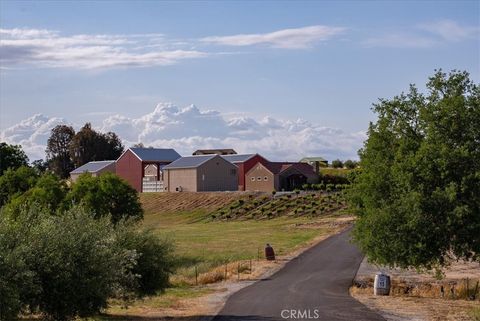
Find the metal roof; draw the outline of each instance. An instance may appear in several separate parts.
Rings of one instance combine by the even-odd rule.
[[[173,169],[190,168],[194,168],[198,167],[209,160],[219,156],[215,154],[211,154],[209,155],[199,155],[182,157],[171,163],[162,168],[165,170],[166,169]]]
[[[255,156],[257,154],[238,154],[236,155],[221,155],[221,157],[228,161],[233,163],[238,162],[244,162]]]
[[[267,163],[262,165],[266,168],[273,174],[279,174],[281,175],[288,170],[290,170],[294,169],[303,174],[306,176],[316,176],[316,174],[313,170],[313,167],[305,163],[285,162],[269,162]]]
[[[198,149],[200,150],[196,150],[192,155],[202,155],[213,154],[224,155],[237,154],[237,152],[233,149]]]
[[[70,172],[72,174],[79,174],[87,172],[92,173],[98,172],[100,170],[113,163],[116,161],[110,160],[107,161],[92,161],[85,164],[77,168]]]
[[[137,157],[143,161],[162,161],[171,162],[176,160],[182,157],[173,149],[146,148],[129,148]]]
[[[327,160],[321,157],[305,157],[301,159],[300,162],[314,162],[316,161],[321,162],[327,162]]]

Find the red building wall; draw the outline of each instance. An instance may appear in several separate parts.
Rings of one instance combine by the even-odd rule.
[[[135,188],[138,192],[142,192],[142,184],[143,170],[142,161],[128,149],[116,162],[116,174],[130,183],[131,186]]]
[[[241,163],[235,163],[236,166],[237,164],[238,170],[238,179],[239,191],[245,191],[245,174],[253,167],[259,162],[263,164],[269,163],[268,162],[268,160],[257,154],[258,155],[256,155],[245,162]]]

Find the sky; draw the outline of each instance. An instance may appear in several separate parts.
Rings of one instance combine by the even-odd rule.
[[[52,127],[63,122],[78,128],[90,121],[97,130],[117,132],[127,147],[138,142],[157,147],[174,147],[184,156],[199,148],[229,147],[241,152],[257,152],[275,160],[294,160],[306,156],[321,156],[331,159],[355,158],[365,138],[369,122],[376,119],[370,108],[379,98],[390,98],[408,89],[410,82],[422,88],[435,69],[468,71],[476,83],[480,78],[480,1],[201,1],[2,1],[0,8],[0,140],[23,145],[31,160],[44,157],[45,144]]]

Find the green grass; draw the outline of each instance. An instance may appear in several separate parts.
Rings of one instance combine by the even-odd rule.
[[[312,218],[296,217],[281,217],[268,220],[254,220],[210,221],[210,214],[205,211],[196,211],[192,212],[161,213],[145,213],[144,226],[158,232],[158,233],[174,240],[176,245],[176,253],[179,258],[180,268],[189,268],[196,265],[200,273],[226,262],[257,258],[258,250],[262,253],[266,243],[272,244],[279,255],[285,254],[299,247],[323,232],[321,229],[300,229],[294,224],[312,222]],[[187,275],[191,275],[192,271],[179,271]]]
[[[472,309],[469,313],[473,321],[480,321],[480,306],[478,307],[476,307]]]
[[[237,219],[225,220],[212,219],[212,214],[221,215],[218,210],[214,213],[208,209],[202,208],[191,211],[162,212],[162,206],[150,203],[146,210],[142,227],[150,229],[162,236],[172,239],[176,246],[177,269],[172,278],[172,286],[163,294],[136,301],[127,310],[123,309],[120,302],[113,302],[108,311],[109,316],[102,316],[93,320],[111,320],[112,315],[120,315],[128,312],[129,315],[143,315],[146,309],[174,308],[180,304],[182,300],[205,295],[212,291],[200,286],[193,286],[195,279],[195,267],[199,274],[206,276],[212,275],[212,270],[226,263],[257,258],[259,253],[263,260],[264,245],[270,242],[278,255],[283,255],[291,252],[303,246],[316,237],[328,232],[329,224],[324,224],[322,228],[301,228],[302,224],[328,219],[334,220],[338,215],[345,215],[342,211],[313,218],[294,216],[282,216],[270,219],[246,219],[254,213],[247,209],[245,215],[241,220]],[[253,206],[254,201],[259,203],[259,199],[252,198],[241,205],[237,200],[233,203],[235,207]],[[284,202],[278,201],[273,208],[282,206]],[[267,197],[260,202],[268,202],[272,198]],[[227,204],[224,208],[229,208],[231,204]],[[293,199],[288,201],[294,203]]]

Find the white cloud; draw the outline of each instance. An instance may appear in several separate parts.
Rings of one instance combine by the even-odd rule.
[[[480,30],[480,27],[462,26],[456,22],[451,20],[442,20],[430,23],[426,23],[418,26],[419,29],[424,30],[434,35],[438,36],[446,41],[459,41],[471,38],[478,38]]]
[[[50,118],[41,114],[37,114],[22,121],[21,122],[0,132],[0,140],[13,144],[20,144],[26,152],[30,160],[43,159],[45,158],[45,153],[46,143],[50,134],[51,129],[57,125],[66,123],[64,119],[60,118]]]
[[[464,26],[460,25],[456,22],[451,20],[441,20],[433,22],[420,24],[408,30],[398,31],[382,34],[370,37],[363,42],[364,45],[371,47],[413,48],[430,48],[442,44],[467,40],[470,39],[476,39],[479,37],[480,27]]]
[[[269,33],[257,34],[242,34],[227,36],[213,36],[202,38],[201,41],[209,43],[232,46],[249,46],[262,44],[276,48],[295,49],[301,49],[310,47],[317,42],[325,41],[345,31],[346,28],[318,25],[300,28],[284,29]]]
[[[116,35],[88,35],[82,34],[78,35],[62,36],[59,32],[47,30],[27,29],[0,29],[0,61],[3,66],[32,65],[40,67],[67,67],[81,69],[95,69],[119,67],[139,67],[171,65],[181,60],[206,57],[208,53],[197,50],[180,49],[171,45],[162,34]]]
[[[127,147],[139,142],[143,143],[148,146],[174,148],[183,155],[190,155],[195,149],[206,148],[233,148],[240,153],[259,153],[272,160],[287,160],[294,161],[306,156],[320,155],[328,159],[341,158],[356,158],[357,151],[366,137],[364,132],[348,133],[339,129],[319,126],[304,120],[282,120],[270,117],[258,119],[251,117],[230,117],[217,111],[200,109],[192,105],[184,108],[180,108],[172,104],[158,104],[154,111],[137,118],[131,118],[121,115],[113,115],[105,119],[97,128],[103,132],[110,131],[116,132],[123,140]],[[60,123],[66,123],[63,119],[46,117],[41,115],[36,115],[1,132],[0,137],[3,141],[16,144],[21,144],[28,154],[31,160],[44,157],[45,147],[51,128]]]

